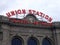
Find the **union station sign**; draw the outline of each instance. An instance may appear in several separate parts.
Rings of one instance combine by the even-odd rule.
[[[49,23],[41,22],[43,23],[36,21],[34,21],[34,23],[32,18],[29,18],[30,22],[29,22],[26,20],[19,20],[12,18],[9,17],[16,15],[17,16],[20,14],[31,14],[32,16],[35,15],[33,16],[37,15],[43,18],[44,18],[50,22],[52,21],[52,18],[45,14],[41,12],[33,10],[29,10],[21,9],[23,10],[19,9],[17,10],[11,11],[7,13],[6,14],[11,22],[18,23],[22,23],[27,24],[31,23],[37,25],[41,24],[45,25],[43,24],[47,25],[51,25],[53,23]]]

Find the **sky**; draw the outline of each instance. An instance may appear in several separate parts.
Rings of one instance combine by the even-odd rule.
[[[45,14],[49,15],[48,16],[52,17],[53,21],[52,19],[52,22],[60,21],[60,0],[0,0],[0,15],[2,15],[6,16],[6,13],[13,10],[24,9],[28,10],[31,9],[42,12]]]

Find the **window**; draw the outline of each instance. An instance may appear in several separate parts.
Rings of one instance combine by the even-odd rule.
[[[28,44],[29,45],[37,45],[38,43],[37,44],[37,39],[33,37],[31,37],[30,39],[29,37]]]
[[[14,45],[22,45],[23,41],[22,43],[22,38],[16,36],[12,39],[11,44]]]
[[[51,42],[52,41],[48,38],[44,38],[42,44],[43,45],[52,45]]]
[[[4,39],[3,38],[3,32],[0,32],[0,40]]]

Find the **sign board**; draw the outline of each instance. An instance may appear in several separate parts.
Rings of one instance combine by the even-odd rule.
[[[32,22],[30,22],[26,20],[18,19],[19,20],[12,18],[9,17],[16,15],[17,17],[19,13],[20,14],[34,14],[31,16],[36,15],[37,15],[44,18],[50,22],[52,21],[52,18],[45,14],[41,12],[33,10],[28,10],[28,11],[24,9],[20,10],[22,9],[18,9],[18,10],[11,11],[7,13],[6,14],[11,22],[24,24],[32,24],[37,25],[41,24],[46,25],[50,25],[51,27],[52,23],[49,23],[36,21],[34,21],[34,23],[32,18],[28,19]]]

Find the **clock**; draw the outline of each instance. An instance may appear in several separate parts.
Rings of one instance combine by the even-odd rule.
[[[28,20],[29,20],[29,22],[33,23],[34,21],[34,19],[30,17]]]
[[[35,20],[35,18],[31,16],[29,16],[25,19],[31,23],[33,23]]]

